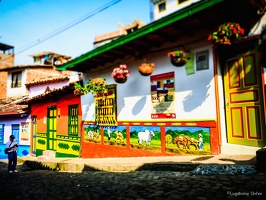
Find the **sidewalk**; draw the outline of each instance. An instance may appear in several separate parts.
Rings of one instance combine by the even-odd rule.
[[[173,171],[189,171],[195,169],[198,165],[203,164],[235,165],[250,165],[255,166],[256,162],[256,155],[208,155],[204,156],[176,156],[154,157],[113,158],[90,158],[86,159],[76,158],[60,158],[44,160],[38,160],[38,158],[30,156],[20,157],[19,161],[22,165],[23,170],[47,169],[59,171],[69,171],[73,172],[92,171],[101,171],[118,172],[116,171],[124,172],[142,170],[165,170],[165,169]]]

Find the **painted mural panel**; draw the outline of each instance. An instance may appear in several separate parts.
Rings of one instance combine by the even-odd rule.
[[[189,154],[202,155],[206,155],[211,154],[210,145],[210,128],[198,127],[174,127],[170,126],[172,127],[166,127],[165,131],[166,148],[166,152],[174,153],[179,154]]]
[[[118,126],[116,127],[104,127],[104,143],[108,145],[121,146],[126,147],[127,142],[126,137],[126,126]]]
[[[30,133],[29,126],[29,122],[21,122],[21,140],[25,141],[29,141],[29,131]]]
[[[176,118],[176,116],[174,104],[175,91],[174,86],[174,72],[167,72],[169,73],[160,74],[152,76],[150,76],[151,88],[151,98],[152,104],[151,118],[153,119],[172,118]]]
[[[131,148],[134,148],[144,150],[148,150],[152,151],[161,152],[161,136],[160,127],[156,126],[131,126],[130,129],[130,144]]]
[[[101,136],[100,127],[98,126],[85,124],[84,127],[84,139],[86,142],[101,143]]]

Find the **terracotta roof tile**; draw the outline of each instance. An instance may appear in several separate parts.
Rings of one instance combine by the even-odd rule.
[[[26,97],[26,96],[24,97],[11,98],[1,99],[0,102],[0,116],[12,115],[23,114],[28,113],[28,105],[19,105],[18,103],[23,101]]]
[[[52,77],[46,78],[42,78],[42,79],[34,81],[34,80],[30,82],[25,84],[27,86],[40,85],[50,83],[58,82],[62,81],[66,81],[69,80],[69,76],[67,75],[60,75],[62,76]]]

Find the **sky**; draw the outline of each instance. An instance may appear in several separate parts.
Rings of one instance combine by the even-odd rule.
[[[93,43],[95,36],[114,31],[119,29],[119,23],[126,25],[133,23],[136,18],[147,24],[150,23],[150,7],[149,0],[60,0],[0,0],[0,43],[2,43],[14,46],[15,58],[15,65],[22,65],[33,64],[33,58],[29,55],[48,51],[69,56],[73,59],[93,49]]]

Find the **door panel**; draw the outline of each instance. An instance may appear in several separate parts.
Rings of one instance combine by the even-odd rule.
[[[50,150],[56,150],[56,133],[57,135],[56,129],[57,131],[56,126],[56,106],[50,106],[52,107],[48,107],[48,117],[47,122],[48,120],[47,128],[48,126],[47,130],[48,132],[47,136],[48,134],[47,140],[48,138],[47,149]]]
[[[251,51],[247,52],[244,52],[232,58],[227,59],[224,74],[224,85],[226,108],[227,136],[229,143],[245,145],[252,146],[265,146],[265,137],[263,137],[263,133],[265,133],[264,117],[263,111],[264,109],[264,102],[263,102],[261,73],[260,68],[256,63],[256,55],[255,51]]]

